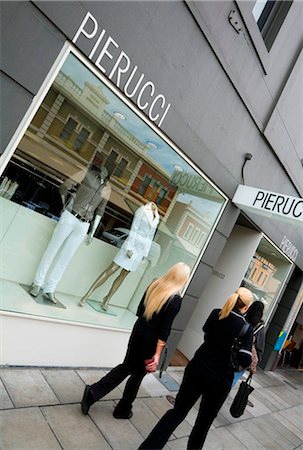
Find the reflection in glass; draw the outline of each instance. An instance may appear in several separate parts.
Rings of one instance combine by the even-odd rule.
[[[66,202],[62,200],[62,188],[68,185],[66,197],[73,200],[90,173],[98,173],[104,167],[109,175],[110,194],[98,225],[94,230],[98,208],[92,208],[87,220],[87,231],[91,236],[89,247],[84,245],[85,237],[64,270],[62,277],[56,289],[56,295],[65,306],[78,304],[93,283],[112,263],[122,249],[128,249],[134,217],[143,205],[154,204],[160,219],[148,250],[143,254],[139,265],[124,278],[122,284],[111,297],[110,305],[119,317],[119,311],[128,310],[133,314],[148,284],[178,261],[183,261],[193,268],[202,251],[225,202],[221,194],[177,152],[139,117],[83,64],[71,53],[67,58],[20,142],[0,181],[1,205],[7,213],[8,220],[3,225],[2,251],[7,255],[7,263],[1,274],[2,278],[18,285],[30,286],[42,256],[50,241],[57,222],[66,219]],[[114,282],[114,276],[92,293],[88,301],[103,302]],[[84,308],[79,308],[69,320],[82,320],[81,312],[90,307],[86,303]],[[25,297],[23,312],[26,312],[26,302],[32,301],[31,297]],[[45,315],[52,313],[49,309],[45,309]],[[68,213],[74,214],[73,208],[69,208]],[[84,205],[79,215],[83,214]]]
[[[289,271],[291,264],[279,251],[264,238],[262,238],[253,258],[250,263],[242,283],[242,285],[252,290],[255,299],[263,302],[265,306],[264,311],[264,319],[268,318],[273,308],[281,287]]]

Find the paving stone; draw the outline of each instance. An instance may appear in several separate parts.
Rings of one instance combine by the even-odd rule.
[[[89,416],[84,416],[81,411],[79,403],[76,405],[63,405],[43,407],[41,409],[56,437],[64,450],[78,450],[98,449],[102,450],[111,448],[99,430],[90,418]]]
[[[141,435],[129,420],[117,419],[113,418],[112,414],[114,407],[114,402],[110,401],[103,401],[97,403],[94,408],[90,410],[90,415],[97,426],[107,441],[114,450],[133,450],[139,447],[144,438]]]
[[[218,436],[218,440],[221,444],[222,449],[243,450],[247,450],[247,447],[235,436],[227,429],[229,428],[221,427],[211,431],[212,434]]]
[[[290,421],[287,416],[287,412],[284,416],[284,411],[280,411],[272,414],[272,416],[275,420],[276,419],[282,424],[289,430],[299,438],[303,443],[303,432]]]
[[[61,449],[61,448],[56,438],[41,412],[36,406],[32,408],[26,408],[0,411],[0,448],[4,450],[55,450]]]
[[[278,395],[272,392],[267,388],[260,388],[262,389],[255,390],[253,393],[254,397],[255,397],[263,404],[272,411],[276,411],[282,409],[289,408],[291,405]]]
[[[60,402],[38,369],[0,369],[0,376],[16,408],[17,407],[40,406],[45,405],[57,404]]]
[[[147,398],[145,399],[145,403],[154,413],[158,418],[161,418],[166,412],[168,410],[172,408],[172,405],[167,401],[165,397],[159,397],[157,398]],[[187,436],[190,434],[192,428],[185,418],[185,420],[176,428],[176,429],[173,434],[176,438]]]
[[[245,422],[245,427],[248,432],[254,436],[255,436],[258,441],[266,448],[278,450],[279,449],[283,450],[289,448],[288,446],[284,447],[286,441],[282,440],[280,445],[279,439],[275,437],[276,435],[273,436],[272,430],[270,428],[265,422],[266,416],[261,417],[263,418],[257,418]]]
[[[302,432],[303,432],[303,419],[302,421],[303,415],[303,405],[299,405],[280,412],[286,418],[296,427]]]
[[[86,384],[90,385],[100,380],[100,378],[104,376],[107,372],[103,370],[77,370],[78,375],[79,375],[84,382]],[[116,400],[121,398],[123,390],[121,390],[121,388],[122,384],[118,385],[121,386],[114,389],[104,397],[103,396],[102,400]],[[82,390],[81,400],[83,395],[83,391]]]
[[[0,410],[12,408],[14,408],[14,406],[11,400],[10,399],[8,394],[1,380],[0,381]]]
[[[245,424],[238,422],[240,423],[234,423],[228,426],[228,430],[249,449],[254,450],[262,450],[266,448],[259,442],[257,438],[246,429]]]
[[[276,430],[278,435],[280,434],[289,441],[291,442],[295,449],[299,444],[303,443],[302,442],[302,440],[286,426],[272,414],[266,416],[265,420],[266,426],[267,424]]]
[[[280,398],[282,398],[290,407],[299,405],[299,404],[303,403],[303,389],[301,388],[294,389],[294,388],[286,384],[282,385],[284,386],[269,387],[267,390],[271,392]]]
[[[72,403],[81,402],[82,397],[85,384],[78,374],[73,370],[48,369],[44,370],[41,370],[41,372],[55,393],[57,397],[61,403]]]
[[[265,372],[261,370],[258,370],[256,374],[254,374],[253,378],[260,386],[264,387],[275,386],[281,384],[281,382],[275,376],[270,373],[272,372]]]
[[[185,450],[187,447],[188,438],[187,437],[183,437],[178,439],[170,440],[167,445],[169,449],[174,450]]]
[[[156,424],[157,424],[159,419],[153,412],[145,403],[146,399],[141,399],[137,398],[133,405],[133,416],[130,420],[137,430],[141,433],[145,439]]]
[[[140,389],[143,392],[145,392],[145,395],[154,397],[157,396],[165,396],[169,394],[171,392],[152,374],[147,374],[149,375],[145,376],[142,382]]]

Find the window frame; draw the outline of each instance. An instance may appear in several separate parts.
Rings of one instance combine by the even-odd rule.
[[[208,236],[199,254],[196,258],[195,263],[191,269],[191,273],[188,281],[182,292],[185,292],[200,262],[222,216],[229,202],[229,198],[178,146],[156,125],[117,88],[105,75],[101,73],[93,63],[69,41],[65,41],[59,53],[27,110],[24,115],[0,158],[0,176],[4,172],[20,142],[38,110],[42,104],[45,97],[66,60],[69,55],[72,54],[118,97],[128,107],[156,133],[199,175],[222,197],[222,204],[220,210],[209,231]]]
[[[251,39],[258,57],[260,61],[265,74],[267,74],[269,71],[271,63],[270,52],[273,46],[277,41],[279,33],[288,13],[290,6],[288,9],[277,33],[276,34],[271,46],[269,51],[268,50],[261,32],[253,14],[252,2],[246,2],[242,0],[235,0],[238,9],[242,17]],[[276,9],[275,12],[276,15]]]

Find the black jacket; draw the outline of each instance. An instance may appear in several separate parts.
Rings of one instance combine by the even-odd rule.
[[[224,382],[231,386],[234,374],[230,366],[230,357],[231,347],[235,339],[239,334],[245,322],[245,318],[236,310],[232,311],[226,319],[219,320],[219,315],[220,309],[214,309],[206,321],[203,327],[205,334],[205,341],[196,352],[192,360],[198,370],[215,382]],[[242,367],[246,367],[250,366],[252,353],[251,352],[253,340],[253,330],[251,326],[241,340],[241,347],[239,352],[238,361]]]

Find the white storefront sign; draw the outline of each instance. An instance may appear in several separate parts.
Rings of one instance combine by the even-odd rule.
[[[204,179],[199,175],[182,171],[177,170],[173,172],[170,182],[174,185],[178,187],[178,191],[190,194],[196,196],[209,199],[215,201],[222,201],[221,195]]]
[[[120,46],[107,32],[104,28],[100,27],[96,18],[88,11],[74,36],[72,42],[76,43],[80,37],[90,40],[91,48],[88,58],[94,61],[95,66],[104,74],[108,74],[108,78],[111,80],[115,79],[117,87],[120,88],[120,82],[124,83],[123,92],[129,98],[136,97],[136,103],[139,108],[146,111],[150,120],[156,123],[160,127],[171,105],[166,99],[163,94],[157,94],[154,83],[146,79],[144,74],[137,73],[138,67],[132,63],[128,55],[122,50]],[[110,71],[103,66],[108,64],[112,60]]]
[[[299,225],[303,225],[303,198],[294,197],[284,194],[277,193],[258,188],[241,185],[239,185],[232,200],[234,204],[242,210],[266,216],[282,221]]]
[[[291,243],[287,237],[287,236],[284,235],[280,245],[280,248],[294,263],[298,255],[298,249]]]

